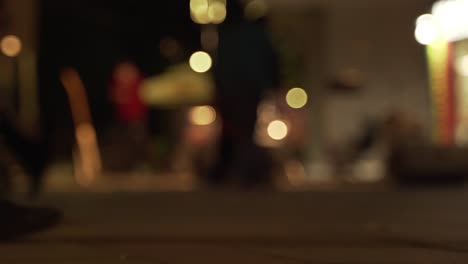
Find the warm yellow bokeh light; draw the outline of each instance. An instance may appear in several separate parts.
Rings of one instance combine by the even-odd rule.
[[[272,139],[276,140],[280,140],[285,139],[288,133],[288,128],[286,124],[283,121],[277,120],[273,121],[268,125],[268,126],[267,130],[268,134]]]
[[[219,2],[217,1],[211,3],[208,8],[208,16],[211,22],[215,24],[219,24],[223,22],[226,18],[227,13],[226,6],[223,2]]]
[[[190,66],[195,72],[202,73],[206,72],[210,69],[212,65],[212,61],[211,57],[208,53],[200,51],[199,52],[195,52],[190,58],[189,62]]]
[[[12,35],[7,35],[2,39],[0,44],[2,53],[7,56],[10,57],[15,57],[21,52],[22,46],[21,40],[16,36]]]
[[[209,3],[208,0],[191,0],[190,3],[190,10],[192,19],[195,23],[202,24],[208,24],[210,21],[208,14]]]
[[[207,0],[190,0],[190,7],[191,11],[195,11],[201,9],[207,9],[209,5],[209,1]]]
[[[291,88],[293,89],[289,90],[286,96],[286,101],[289,106],[293,108],[298,109],[303,107],[307,104],[308,98],[308,96],[305,90],[301,88]]]
[[[192,124],[199,125],[209,125],[215,122],[216,118],[216,112],[213,107],[209,106],[199,106],[197,107],[193,107],[190,111],[189,115],[190,121]]]
[[[196,12],[191,12],[191,17],[194,22],[198,24],[209,24],[210,22],[210,18],[209,20],[207,9],[206,11]]]

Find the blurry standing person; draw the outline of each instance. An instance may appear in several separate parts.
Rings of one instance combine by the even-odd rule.
[[[20,165],[23,168],[30,180],[30,185],[29,194],[31,198],[36,198],[41,189],[43,180],[43,174],[47,164],[48,151],[47,150],[45,140],[38,140],[30,139],[19,130],[12,121],[0,113],[0,166],[7,166],[8,159],[7,156],[12,156]],[[53,208],[25,206],[13,203],[4,197],[8,193],[0,193],[0,241],[13,240],[42,231],[46,230],[55,226],[62,220],[62,213],[58,210]],[[3,183],[8,185],[9,181],[8,169],[5,167],[0,170],[1,174],[0,176]],[[3,186],[5,192],[9,192],[9,186]]]
[[[44,174],[48,164],[49,152],[48,154],[47,144],[45,140],[42,136],[37,139],[30,138],[20,131],[13,122],[6,117],[0,116],[0,144],[2,144],[4,154],[2,156],[10,154],[19,164],[25,172],[30,181],[29,195],[33,198],[37,197],[42,189]],[[5,157],[0,157],[4,159],[0,162],[6,162]],[[0,175],[0,177],[6,177],[6,175]]]
[[[18,128],[13,120],[8,117],[8,110],[0,107],[0,182],[8,186],[2,186],[2,191],[6,192],[10,191],[8,184],[10,180],[7,165],[11,157],[23,168],[30,180],[30,185],[29,194],[33,199],[38,195],[42,184],[44,171],[47,165],[47,158],[49,153],[46,147],[46,141],[43,136],[36,139],[29,138]],[[62,220],[62,213],[58,210],[53,208],[25,206],[14,203],[4,197],[7,193],[0,192],[0,241],[6,241],[18,239],[56,226]]]
[[[17,99],[15,93],[18,87],[14,87],[12,94],[5,92],[0,92],[0,171],[1,175],[0,186],[1,191],[7,193],[11,190],[11,182],[9,164],[13,161],[19,165],[28,177],[29,183],[28,195],[32,198],[36,198],[42,188],[44,172],[48,164],[48,146],[45,135],[40,131],[34,135],[28,135],[21,129],[18,120],[18,116]]]
[[[143,77],[136,65],[130,62],[123,62],[116,65],[113,73],[111,87],[111,99],[115,106],[116,116],[120,126],[124,130],[122,135],[125,139],[120,144],[126,148],[123,152],[127,153],[126,159],[129,164],[126,167],[133,169],[140,163],[146,161],[146,143],[148,135],[147,128],[147,115],[148,109],[140,97],[139,89],[143,79]]]
[[[246,16],[245,1],[231,0],[227,2],[227,19],[219,26],[219,42],[217,52],[217,61],[214,68],[218,111],[222,119],[222,130],[219,148],[215,163],[209,174],[209,181],[214,184],[224,183],[229,177],[233,177],[247,185],[255,185],[269,181],[272,166],[271,161],[266,150],[259,147],[254,143],[254,134],[257,117],[257,108],[263,96],[270,90],[279,86],[279,73],[277,57],[266,22],[266,16]]]

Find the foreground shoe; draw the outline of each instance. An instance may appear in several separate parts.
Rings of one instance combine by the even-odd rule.
[[[20,206],[5,200],[0,200],[0,241],[14,240],[29,235],[52,228],[58,224],[62,218],[62,213],[56,209],[48,208],[32,207]]]

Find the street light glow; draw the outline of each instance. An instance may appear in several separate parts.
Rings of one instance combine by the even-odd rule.
[[[212,65],[212,61],[211,57],[208,53],[201,51],[197,51],[199,52],[196,52],[190,57],[189,62],[190,66],[195,72],[202,73],[206,72],[210,69]]]
[[[209,4],[208,0],[191,0],[190,3],[190,11],[192,20],[196,23],[201,24],[208,24],[210,21],[208,14]]]
[[[292,108],[298,109],[303,107],[307,104],[308,98],[308,96],[305,90],[301,88],[295,88],[289,90],[286,96],[286,101],[288,105]]]
[[[415,37],[418,42],[423,45],[429,45],[433,43],[437,38],[439,35],[439,30],[437,24],[437,22],[434,16],[430,14],[426,14],[419,17],[416,22]]]
[[[215,24],[219,24],[223,22],[226,18],[227,13],[226,6],[223,2],[216,1],[216,2],[211,3],[208,8],[208,16],[210,20],[211,23]]]
[[[197,125],[209,125],[215,122],[216,118],[216,112],[213,107],[209,106],[196,106],[198,107],[193,107],[190,111],[189,116],[191,123]]]
[[[288,132],[288,128],[286,124],[282,121],[280,120],[276,120],[269,123],[267,130],[268,134],[272,139],[279,141],[279,140],[283,140],[287,136]]]
[[[22,46],[21,40],[16,36],[12,35],[7,35],[1,40],[0,44],[1,50],[3,54],[9,57],[15,57],[21,52]]]

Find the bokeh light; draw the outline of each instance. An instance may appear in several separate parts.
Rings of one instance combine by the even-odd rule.
[[[190,0],[190,10],[192,11],[203,10],[207,10],[209,5],[209,1],[207,0]]]
[[[267,14],[268,10],[268,6],[266,2],[263,0],[251,0],[246,6],[244,12],[245,17],[250,20],[255,20],[259,18],[263,17]]]
[[[22,46],[21,40],[16,36],[12,35],[7,35],[2,39],[0,44],[2,53],[7,56],[10,57],[15,57],[21,52]]]
[[[272,139],[277,140],[283,140],[288,134],[288,128],[284,121],[278,120],[276,120],[269,123],[267,130],[268,134]]]
[[[210,22],[214,23],[215,24],[219,24],[223,22],[226,18],[227,13],[226,6],[223,2],[215,1],[210,4],[208,8],[208,15]]]
[[[466,7],[460,4],[466,0],[452,0],[450,1],[438,1],[433,5],[432,12],[433,17],[436,19],[439,28],[439,32],[447,39],[452,39],[460,34],[460,28],[464,28],[465,23],[466,11]]]
[[[421,15],[417,20],[416,22],[415,37],[418,42],[423,45],[429,45],[435,41],[439,35],[439,31],[436,20],[434,16],[430,14],[424,14],[426,15]]]
[[[192,20],[196,23],[201,24],[208,24],[210,21],[208,14],[209,4],[208,0],[191,0],[190,3],[190,11]]]
[[[190,58],[189,62],[190,66],[195,72],[202,73],[206,72],[210,69],[212,65],[212,61],[211,57],[208,53],[200,51],[198,51],[193,54]]]
[[[214,108],[210,106],[198,106],[192,108],[189,113],[189,118],[191,123],[197,125],[209,125],[214,123],[216,119],[216,112]]]
[[[298,109],[303,107],[307,104],[308,98],[308,96],[305,90],[301,88],[291,88],[293,89],[289,90],[286,96],[286,101],[289,106],[293,108]]]

